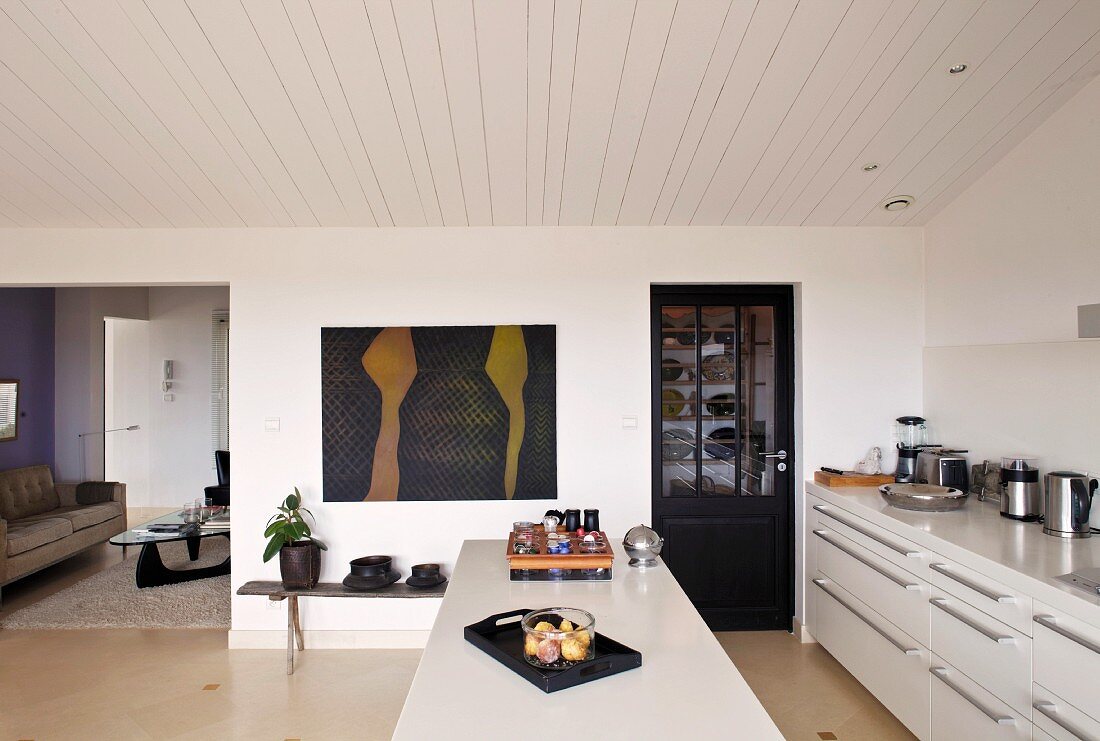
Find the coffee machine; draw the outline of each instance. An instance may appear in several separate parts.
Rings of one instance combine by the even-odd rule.
[[[895,483],[912,483],[916,482],[917,460],[921,448],[925,443],[926,419],[916,416],[904,416],[897,418],[895,428],[895,436],[898,441],[898,462],[895,477]]]
[[[1029,522],[1037,521],[1043,513],[1037,458],[1022,456],[1008,456],[1002,458],[1000,473],[1000,484],[1001,490],[1000,513],[1003,517]]]

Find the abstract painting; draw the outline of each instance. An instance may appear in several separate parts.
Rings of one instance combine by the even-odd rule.
[[[550,325],[353,328],[321,328],[322,389],[322,451],[325,501],[423,501],[556,499],[556,326]]]

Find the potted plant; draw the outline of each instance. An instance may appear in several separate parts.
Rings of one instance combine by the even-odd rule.
[[[327,550],[327,546],[313,536],[302,513],[314,518],[310,511],[301,506],[302,497],[296,486],[293,494],[288,495],[278,508],[279,512],[269,519],[264,536],[269,538],[263,557],[264,562],[269,562],[277,552],[280,557],[280,570],[284,587],[291,589],[311,589],[318,583],[320,572],[320,550]]]

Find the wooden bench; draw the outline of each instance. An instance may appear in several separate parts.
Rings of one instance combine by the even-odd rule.
[[[318,583],[314,589],[285,589],[281,581],[248,581],[237,590],[237,595],[251,595],[266,596],[273,601],[288,600],[287,675],[293,674],[295,643],[298,650],[304,650],[303,634],[300,624],[298,605],[298,597],[375,598],[439,598],[445,593],[447,582],[434,587],[424,588],[414,588],[400,582],[374,590],[366,591],[358,591],[349,589],[340,583]]]

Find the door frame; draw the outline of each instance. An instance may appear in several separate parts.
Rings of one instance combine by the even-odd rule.
[[[740,283],[700,284],[652,283],[650,287],[651,383],[651,414],[655,414],[650,427],[651,471],[650,510],[651,522],[656,523],[658,516],[656,502],[661,495],[660,484],[662,464],[660,438],[653,432],[660,424],[660,410],[662,383],[659,363],[653,361],[662,346],[662,335],[659,318],[660,297],[668,295],[701,296],[729,293],[740,303],[750,303],[752,294],[766,296],[782,305],[790,319],[789,331],[782,337],[776,336],[776,343],[783,342],[788,362],[788,373],[776,377],[777,391],[782,387],[789,402],[789,415],[788,419],[790,442],[786,460],[789,476],[786,496],[787,518],[785,533],[787,540],[787,631],[792,632],[796,609],[796,577],[798,572],[796,525],[798,514],[796,503],[799,488],[797,452],[799,448],[797,416],[798,404],[796,394],[797,358],[795,336],[798,332],[794,283]]]

